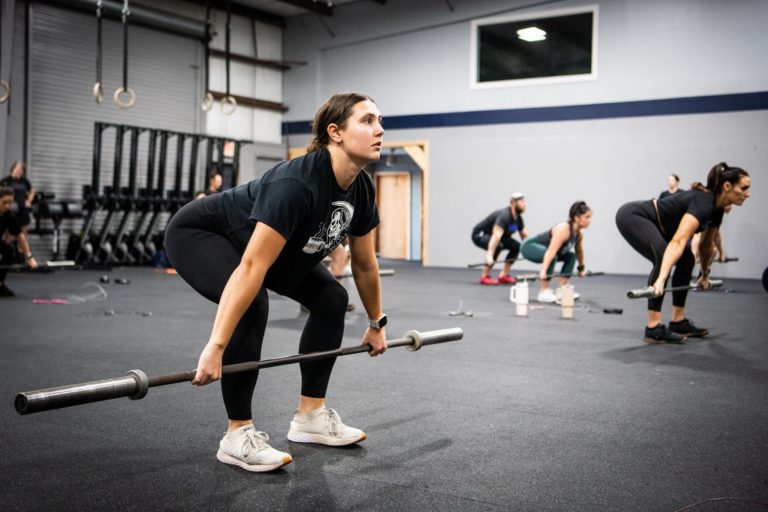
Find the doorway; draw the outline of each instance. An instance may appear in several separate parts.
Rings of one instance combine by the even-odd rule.
[[[376,173],[377,207],[381,223],[376,229],[375,238],[375,248],[380,257],[394,259],[410,259],[411,193],[411,172],[388,171],[387,173]]]

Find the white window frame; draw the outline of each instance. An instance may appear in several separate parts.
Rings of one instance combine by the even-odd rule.
[[[504,15],[482,18],[471,21],[470,39],[470,59],[469,80],[471,89],[483,89],[551,84],[556,84],[593,81],[598,79],[598,46],[599,8],[597,4],[581,6],[574,8],[545,11],[524,14]],[[593,13],[592,50],[592,64],[590,73],[552,77],[529,78],[519,79],[501,80],[489,82],[478,82],[478,67],[479,63],[478,54],[478,35],[480,26],[535,19],[555,17],[586,13]]]

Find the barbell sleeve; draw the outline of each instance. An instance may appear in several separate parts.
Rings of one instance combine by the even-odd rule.
[[[21,415],[125,397],[135,400],[143,398],[147,393],[149,388],[192,381],[197,370],[150,378],[141,370],[130,370],[125,376],[115,378],[17,393],[14,403],[16,411]],[[370,351],[370,345],[357,345],[326,351],[300,354],[277,358],[226,365],[222,367],[222,374],[229,374],[331,358]],[[421,332],[413,330],[406,332],[403,338],[388,340],[388,348],[404,347],[410,351],[417,351],[423,346],[458,340],[463,337],[463,331],[460,327],[440,330]]]
[[[646,298],[653,297],[654,288],[651,286],[640,288],[627,291],[627,297],[631,299]],[[690,285],[670,287],[664,289],[664,293],[687,290],[696,290],[701,288],[696,284]],[[710,280],[710,288],[716,288],[722,286],[723,282],[722,280]]]

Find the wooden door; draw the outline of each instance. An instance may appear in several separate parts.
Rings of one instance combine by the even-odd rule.
[[[394,259],[410,259],[410,227],[411,191],[410,172],[383,172],[376,175],[377,198],[377,206],[381,222],[376,231],[376,248],[380,257]]]

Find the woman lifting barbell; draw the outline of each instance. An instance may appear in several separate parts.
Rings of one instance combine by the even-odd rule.
[[[222,365],[259,360],[269,310],[267,288],[302,303],[310,312],[300,342],[300,353],[337,349],[341,344],[349,295],[322,263],[323,258],[349,235],[352,269],[359,295],[370,320],[362,339],[374,357],[387,349],[378,265],[374,251],[372,231],[379,223],[373,181],[362,167],[379,159],[384,132],[378,107],[369,97],[355,93],[334,95],[319,108],[313,126],[314,138],[306,155],[277,165],[259,179],[185,205],[173,218],[166,233],[166,250],[180,276],[205,297],[219,304],[210,339],[200,356],[193,384],[202,385],[221,378],[222,393],[229,420],[228,430],[220,444],[218,460],[251,471],[270,471],[291,462],[291,456],[267,445],[268,435],[254,430],[251,403],[258,372],[222,375]],[[288,440],[338,446],[358,443],[367,437],[363,431],[343,424],[335,410],[325,408],[326,391],[335,359],[301,363],[302,386],[299,406],[288,433]]]
[[[635,250],[654,264],[648,279],[648,285],[654,287],[654,296],[648,299],[648,314],[644,340],[648,343],[684,343],[688,337],[704,337],[710,332],[706,329],[695,326],[685,315],[685,303],[695,261],[689,242],[695,233],[702,231],[700,249],[701,275],[696,284],[703,289],[709,288],[709,279],[711,256],[714,246],[715,235],[721,224],[725,207],[733,204],[741,206],[750,194],[750,177],[746,171],[737,167],[730,167],[725,162],[715,165],[709,172],[706,185],[698,182],[692,184],[692,189],[658,200],[632,202],[621,206],[616,215],[617,226],[622,235]],[[668,329],[662,321],[661,309],[665,287],[673,266],[672,288],[680,288],[673,292],[672,316]]]

